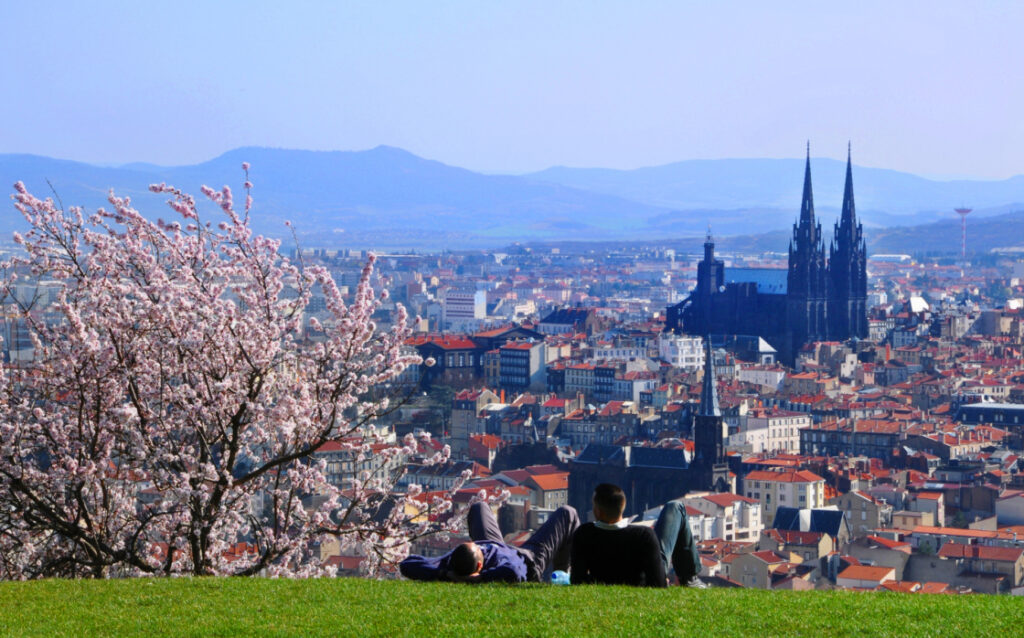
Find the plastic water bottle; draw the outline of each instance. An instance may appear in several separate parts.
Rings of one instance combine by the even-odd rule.
[[[552,585],[570,585],[570,575],[566,572],[561,570],[557,570],[552,572],[550,581]]]

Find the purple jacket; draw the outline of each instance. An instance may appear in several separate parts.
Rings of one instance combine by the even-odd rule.
[[[498,542],[490,541],[475,541],[482,551],[484,560],[479,579],[470,582],[507,582],[512,583],[528,581],[528,569],[524,558],[515,548]],[[399,564],[401,574],[409,579],[426,581],[449,580],[447,574],[452,551],[442,556],[434,558],[429,558],[413,554]]]

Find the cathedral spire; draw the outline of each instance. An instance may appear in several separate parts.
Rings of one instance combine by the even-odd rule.
[[[861,227],[856,218],[852,172],[852,153],[848,144],[848,152],[844,192],[840,219],[835,226],[835,233],[828,266],[830,283],[829,296],[829,333],[831,337],[843,340],[854,337],[863,338],[867,336],[866,268],[866,248]]]
[[[714,262],[714,244],[710,222],[708,225],[706,238],[704,244],[704,260],[709,263]]]
[[[807,143],[807,151],[802,201],[799,224],[803,226],[805,222],[813,227],[814,220],[814,212],[809,151],[809,140]]]
[[[841,217],[840,226],[850,232],[856,227],[856,217],[854,201],[852,170],[852,166],[850,145],[848,142],[848,157]]]
[[[721,417],[717,394],[713,355],[710,336],[709,334],[706,338],[706,345],[704,375],[702,384],[700,409],[698,414],[702,416]]]

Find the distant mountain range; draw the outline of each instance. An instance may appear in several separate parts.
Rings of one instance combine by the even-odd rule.
[[[151,182],[167,182],[196,193],[200,185],[241,187],[241,163],[249,160],[256,204],[252,222],[259,233],[289,237],[284,221],[293,221],[303,246],[342,246],[379,248],[441,248],[496,247],[515,241],[587,240],[591,241],[660,240],[701,236],[709,223],[717,236],[757,235],[732,242],[752,248],[769,241],[775,250],[785,250],[785,243],[774,245],[797,216],[803,173],[803,160],[786,159],[694,160],[635,170],[553,168],[527,175],[487,175],[424,159],[400,149],[384,146],[365,151],[339,153],[242,147],[195,166],[165,167],[140,163],[111,168],[30,155],[0,154],[0,180],[10,184],[20,179],[38,196],[51,194],[49,182],[65,204],[80,204],[89,209],[104,205],[108,188],[131,198],[144,215],[170,216],[160,197],[146,191]],[[977,209],[970,220],[974,250],[1024,243],[1022,232],[1007,232],[1008,224],[1023,224],[1024,175],[1000,181],[936,181],[897,171],[855,167],[854,176],[858,213],[870,231],[871,252],[908,252],[934,242],[937,250],[950,243],[957,221],[951,208],[965,203]],[[828,159],[811,159],[816,207],[826,228],[836,216],[841,199],[844,163]],[[25,224],[11,207],[0,218],[0,233],[7,234]],[[216,216],[216,208],[209,204],[206,215]]]
[[[803,159],[726,159],[722,160],[690,160],[654,167],[629,170],[551,168],[528,176],[536,179],[678,210],[745,211],[778,211],[790,216],[799,208],[804,167]],[[866,226],[889,226],[934,221],[940,217],[955,218],[953,208],[966,203],[980,210],[976,216],[1002,213],[1019,202],[1024,209],[1024,175],[998,181],[962,180],[936,181],[893,170],[854,166],[854,190],[858,213]],[[845,162],[824,158],[811,158],[816,209],[825,221],[837,216],[841,204],[845,173]]]

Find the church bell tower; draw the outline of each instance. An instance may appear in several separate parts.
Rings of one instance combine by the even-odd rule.
[[[694,482],[693,486],[703,490],[722,492],[730,491],[731,481],[725,455],[725,433],[724,422],[718,402],[713,353],[709,335],[706,339],[705,357],[700,406],[694,418],[694,430],[695,452],[692,466],[700,473],[699,480]]]

